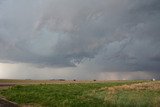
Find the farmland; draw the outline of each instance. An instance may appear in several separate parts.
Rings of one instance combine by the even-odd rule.
[[[95,81],[97,82],[89,81],[45,81],[17,80],[1,80],[0,83],[6,84],[10,83],[15,86],[8,86],[8,88],[4,88],[0,89],[0,96],[9,100],[17,103],[21,106],[46,107],[100,107],[153,107],[160,107],[160,81]]]

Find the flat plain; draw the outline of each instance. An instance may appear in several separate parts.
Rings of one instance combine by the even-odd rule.
[[[132,81],[91,81],[85,80],[81,81],[75,80],[41,80],[0,80],[0,97],[16,103],[21,107],[160,107],[160,81],[151,81],[147,80],[143,81],[142,80]]]

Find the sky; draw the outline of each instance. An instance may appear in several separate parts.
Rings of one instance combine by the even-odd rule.
[[[68,79],[81,79],[88,80],[92,79],[105,80],[140,79],[149,79],[153,78],[160,79],[160,4],[160,0],[84,0],[10,0],[0,0],[0,78],[5,79],[57,79],[61,78]]]

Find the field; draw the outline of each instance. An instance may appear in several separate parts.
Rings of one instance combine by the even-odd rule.
[[[0,80],[0,84],[2,85],[7,84],[6,89],[3,85],[0,90],[0,97],[4,98],[11,101],[18,103],[21,106],[27,107],[25,106],[34,107],[160,107],[160,81],[47,81],[43,81],[21,80]]]

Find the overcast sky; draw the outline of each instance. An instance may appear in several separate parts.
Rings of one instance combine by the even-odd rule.
[[[54,78],[77,79],[142,79],[159,78],[160,72],[160,0],[0,0],[0,78],[34,79],[50,79]]]

